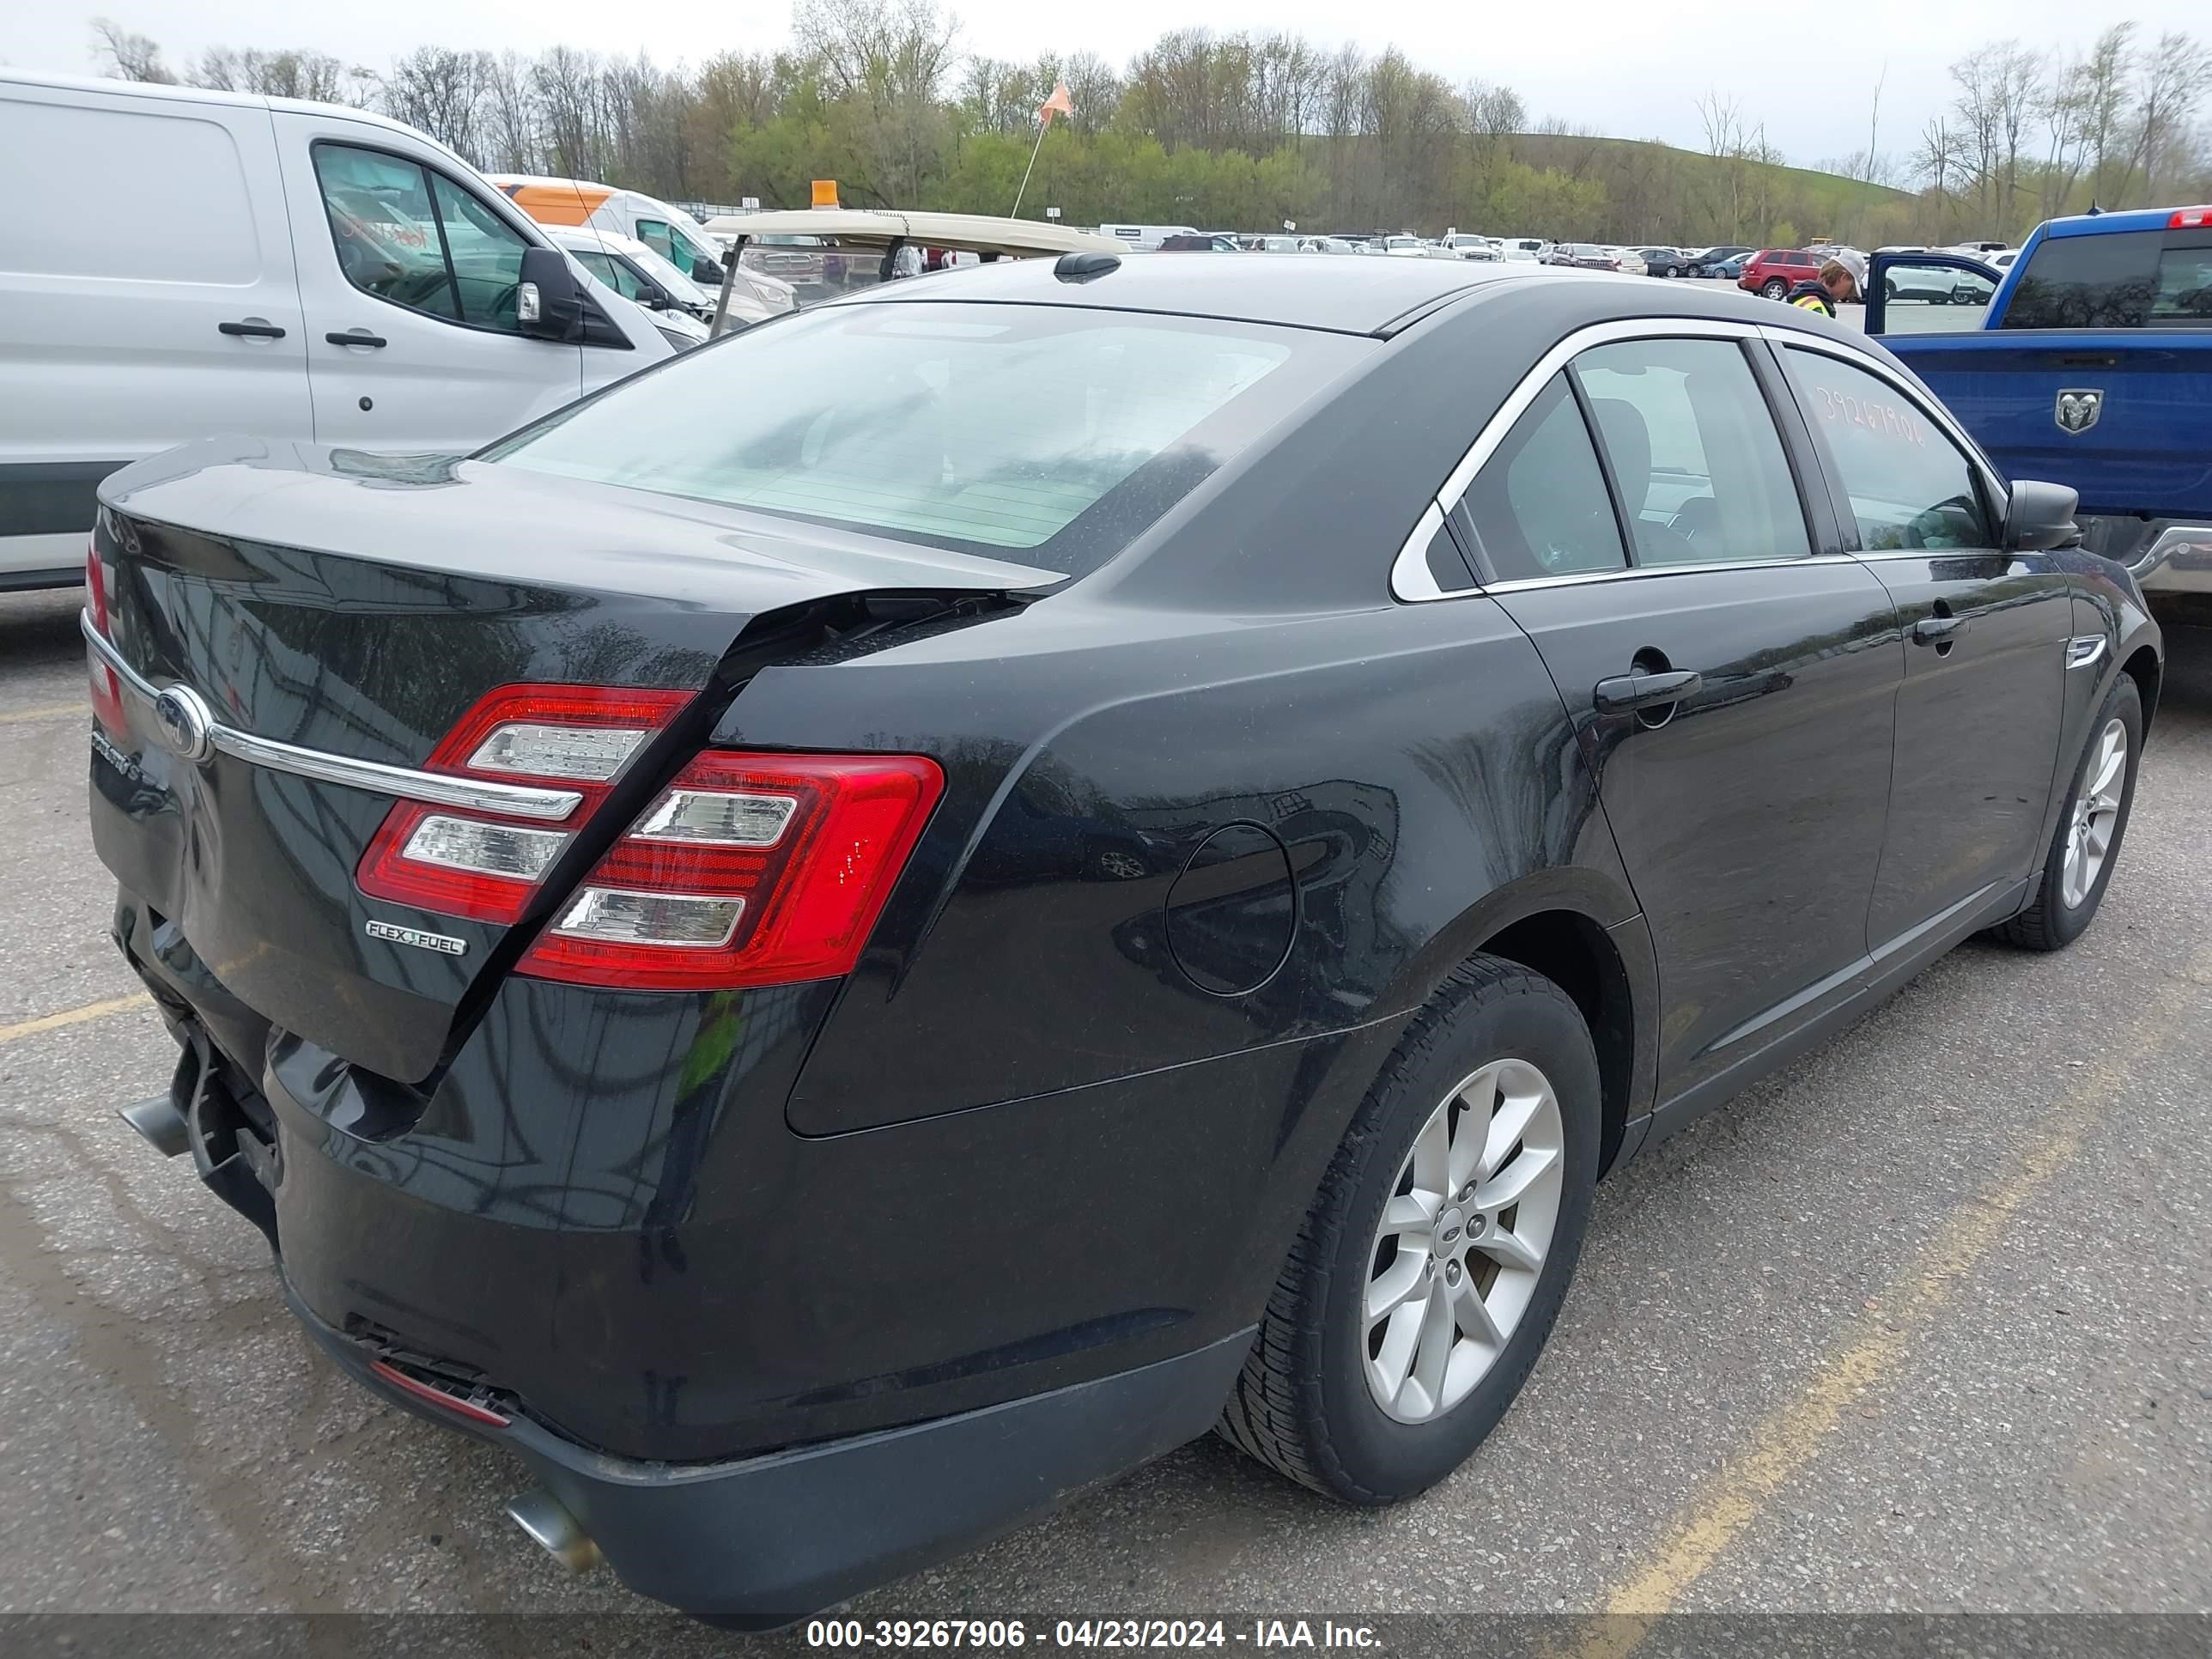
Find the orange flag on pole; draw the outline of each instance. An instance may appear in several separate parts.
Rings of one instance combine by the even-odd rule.
[[[1072,98],[1069,88],[1064,82],[1059,82],[1055,86],[1051,94],[1039,108],[1038,114],[1041,127],[1048,127],[1054,116],[1072,117],[1073,112]]]

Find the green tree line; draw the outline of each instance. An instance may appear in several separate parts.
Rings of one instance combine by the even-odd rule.
[[[1575,240],[1790,245],[1819,235],[1875,244],[2017,234],[2049,212],[2212,194],[2212,147],[2199,118],[2212,74],[2204,49],[2185,35],[2139,45],[2132,25],[2118,25],[2076,57],[1996,42],[1952,67],[1957,95],[1905,159],[1881,149],[1877,88],[1866,149],[1818,169],[1790,168],[1735,99],[1714,91],[1698,101],[1703,148],[1606,137],[1531,113],[1510,85],[1446,80],[1397,50],[1322,47],[1295,34],[1170,30],[1121,68],[1082,51],[1018,64],[961,50],[957,21],[930,0],[796,0],[788,45],[672,67],[556,46],[531,56],[416,46],[375,70],[313,51],[217,47],[173,70],[155,42],[103,21],[94,26],[94,56],[113,74],[366,105],[425,130],[485,169],[590,179],[678,200],[807,205],[812,179],[835,178],[846,204],[1008,213],[1035,149],[1024,215],[1058,206],[1067,222],[1144,222],[1239,228],[1475,230]],[[1064,81],[1075,112],[1038,137],[1037,106]]]

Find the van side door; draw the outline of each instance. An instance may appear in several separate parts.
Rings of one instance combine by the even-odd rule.
[[[300,272],[317,441],[385,451],[465,453],[574,399],[583,389],[582,346],[523,334],[516,302],[523,252],[537,240],[517,227],[518,210],[432,149],[387,128],[321,114],[281,111],[275,118],[291,210],[291,232]]]
[[[10,201],[0,244],[0,586],[54,568],[81,574],[99,480],[117,467],[179,444],[221,433],[300,441],[312,437],[302,324],[269,109],[259,104],[179,100],[97,87],[0,82],[0,154],[24,162],[7,169]],[[119,220],[112,210],[118,181],[128,181],[129,212]]]

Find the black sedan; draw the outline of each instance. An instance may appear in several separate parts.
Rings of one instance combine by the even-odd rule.
[[[106,482],[88,570],[93,839],[119,884],[113,934],[179,1040],[175,1079],[128,1115],[269,1235],[297,1317],[342,1367],[398,1404],[512,1449],[538,1482],[515,1513],[567,1561],[604,1558],[638,1591],[736,1624],[787,1620],[945,1555],[1211,1428],[1288,1478],[1352,1504],[1407,1498],[1450,1474],[1507,1410],[1559,1311],[1601,1176],[1819,1041],[1974,933],[2054,950],[2090,924],[2116,862],[2162,666],[2159,636],[2124,569],[2075,548],[2070,491],[2002,479],[1915,379],[1865,337],[1740,295],[1450,261],[1193,261],[1075,255],[902,282],[775,321],[627,380],[465,460],[223,440],[136,465]]]

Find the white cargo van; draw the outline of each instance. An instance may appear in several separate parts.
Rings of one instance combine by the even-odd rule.
[[[457,156],[411,128],[357,111],[245,94],[0,71],[0,156],[14,158],[0,256],[0,589],[79,580],[98,481],[125,463],[196,438],[228,433],[403,452],[471,451],[595,387],[671,356],[673,348],[647,314],[608,289],[584,282],[538,227]]]
[[[532,175],[490,174],[489,180],[541,225],[596,228],[641,241],[700,285],[720,288],[724,276],[719,249],[703,225],[683,210],[643,193],[587,181]]]

